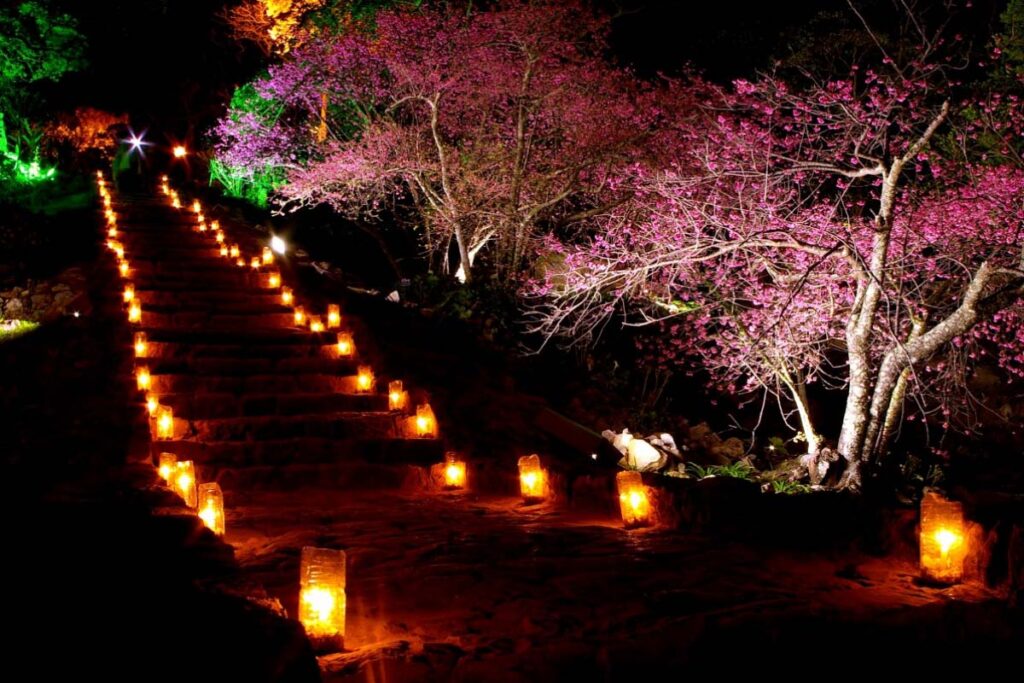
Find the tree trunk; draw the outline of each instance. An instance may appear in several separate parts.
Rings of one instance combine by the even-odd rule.
[[[455,234],[460,257],[459,271],[463,274],[459,279],[464,283],[468,284],[471,280],[471,273],[472,267],[469,249],[460,226],[456,226],[455,230]]]

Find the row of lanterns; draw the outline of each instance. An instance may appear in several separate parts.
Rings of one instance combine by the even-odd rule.
[[[187,506],[197,510],[197,515],[211,531],[222,536],[225,532],[223,493],[216,482],[199,484],[193,461],[178,461],[173,453],[160,453],[158,465],[158,472],[165,483],[181,497]],[[98,190],[103,204],[107,228],[107,246],[115,255],[118,261],[118,270],[124,282],[122,299],[127,308],[128,321],[136,326],[141,325],[142,316],[141,302],[138,298],[134,282],[130,278],[132,270],[125,254],[124,245],[118,240],[119,234],[116,214],[113,209],[111,196],[102,173],[97,171]],[[157,440],[171,440],[174,435],[174,419],[172,407],[160,404],[156,394],[151,392],[153,381],[148,365],[140,361],[148,356],[149,344],[145,331],[136,329],[133,335],[133,349],[136,360],[135,375],[137,389],[144,394],[147,413],[153,421]]]

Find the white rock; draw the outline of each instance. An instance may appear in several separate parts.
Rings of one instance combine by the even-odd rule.
[[[612,440],[612,445],[623,454],[627,454],[629,445],[633,441],[633,437],[628,429],[624,429],[621,434],[617,434]]]
[[[630,467],[641,471],[645,471],[653,469],[657,469],[663,460],[663,454],[649,443],[641,439],[631,439],[627,447],[627,462]]]

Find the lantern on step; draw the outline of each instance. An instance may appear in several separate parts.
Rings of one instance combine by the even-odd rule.
[[[437,422],[431,407],[427,402],[416,407],[415,426],[416,436],[422,438],[437,438]]]
[[[115,225],[111,225],[108,229],[107,233],[109,237],[113,238],[117,236],[118,232]]]
[[[315,333],[319,333],[324,331],[324,325],[322,319],[318,316],[309,316],[309,328],[311,332]]]
[[[301,326],[305,324],[306,315],[303,306],[296,306],[293,313],[293,319],[296,326]]]
[[[255,270],[257,270],[261,267],[262,263],[259,257],[253,256],[250,260],[250,267]]]
[[[148,367],[144,365],[141,365],[136,368],[136,375],[137,387],[139,391],[146,391],[150,389],[151,385],[151,376]]]
[[[215,220],[210,223],[210,227],[212,231],[219,232],[220,230],[220,225],[218,220]]]
[[[173,474],[175,473],[177,461],[175,454],[171,453],[161,452],[158,458],[158,473],[167,485],[171,484]]]
[[[444,477],[444,488],[450,490],[464,488],[466,483],[466,463],[458,459],[454,453],[448,452],[445,457],[444,469],[443,473]]]
[[[222,245],[219,250],[219,252],[220,256],[224,257],[228,257],[229,255],[229,249],[226,245]]]
[[[281,300],[282,304],[288,306],[293,303],[293,292],[291,288],[286,287],[282,287],[281,294]]]
[[[130,284],[126,284],[123,293],[123,298],[124,302],[128,303],[135,299],[135,289],[133,284],[129,283]]]
[[[389,410],[397,411],[406,408],[408,395],[403,389],[403,384],[401,380],[395,380],[388,383],[388,394]]]
[[[339,333],[338,334],[336,346],[339,356],[344,357],[349,357],[355,354],[355,346],[352,334],[347,332]]]
[[[651,516],[651,508],[647,488],[643,483],[641,474],[637,471],[624,471],[617,472],[616,481],[622,519],[626,528],[632,528],[649,525]]]
[[[238,244],[233,244],[230,248],[230,254],[231,258],[238,258],[240,255],[240,249]]]
[[[245,267],[246,263],[245,264],[245,260],[243,257],[239,256],[236,260],[236,265],[239,267]]]
[[[327,328],[336,328],[340,326],[341,319],[340,314],[340,306],[336,304],[329,304],[327,308]]]
[[[198,215],[201,211],[201,204],[199,200],[198,199],[193,201],[192,206],[192,211]]]
[[[529,503],[542,500],[546,493],[546,472],[542,469],[540,460],[537,454],[520,457],[518,463],[521,493],[524,500]]]
[[[967,537],[962,506],[959,502],[949,500],[936,491],[927,490],[922,498],[920,512],[920,563],[924,578],[935,583],[952,584],[962,580],[964,560],[967,553]]]
[[[189,507],[196,507],[197,503],[197,482],[193,460],[176,462],[173,476],[172,487]]]
[[[173,208],[177,209],[181,209],[182,207],[181,203],[178,197],[176,195],[172,197],[172,204]]]
[[[356,390],[361,393],[367,393],[372,390],[374,383],[374,375],[370,366],[362,365],[358,367],[356,381]]]
[[[217,230],[215,234],[215,240],[220,244],[224,242],[225,240],[225,235],[223,231]]]
[[[268,265],[272,264],[274,259],[272,250],[268,246],[264,246],[261,253],[262,259],[263,264]]]
[[[158,406],[155,418],[156,420],[157,438],[161,440],[169,440],[174,438],[174,426],[173,409],[168,406]]]
[[[301,549],[299,609],[299,618],[309,638],[318,646],[330,645],[341,648],[345,630],[346,598],[346,559],[344,551],[307,546]]]
[[[132,301],[129,307],[128,314],[128,318],[129,322],[134,323],[139,323],[141,320],[141,306],[138,301]]]
[[[148,349],[148,344],[147,335],[143,332],[136,332],[134,336],[134,349],[136,357],[145,357]]]
[[[107,244],[109,248],[114,252],[116,257],[120,260],[124,260],[124,249],[122,243],[116,240],[110,239]]]
[[[207,226],[201,215],[198,220],[197,229],[198,232],[207,232]]]
[[[198,488],[198,515],[208,529],[219,536],[223,536],[225,532],[225,519],[223,494],[219,484],[213,482],[201,484]]]
[[[154,417],[159,407],[159,402],[157,396],[154,394],[146,394],[146,406],[147,412],[150,417]]]
[[[274,289],[280,287],[281,281],[279,273],[275,272],[270,272],[267,277],[267,283],[269,288]]]
[[[120,260],[118,265],[120,277],[128,277],[130,270],[130,266],[128,260]]]

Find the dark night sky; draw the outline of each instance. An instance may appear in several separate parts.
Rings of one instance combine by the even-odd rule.
[[[53,104],[62,109],[87,104],[115,111],[130,112],[138,124],[152,123],[167,135],[180,137],[201,132],[219,114],[234,85],[246,81],[262,64],[254,49],[243,49],[228,36],[226,26],[215,17],[227,0],[55,0],[58,6],[77,17],[89,41],[89,69],[69,77],[49,94]],[[636,66],[641,73],[673,72],[690,63],[717,80],[752,74],[785,49],[784,36],[789,36],[824,10],[847,12],[845,0],[728,0],[693,2],[686,0],[596,0],[611,7],[626,8],[615,24],[614,48],[619,58]],[[891,8],[892,0],[859,0],[871,4]],[[1003,4],[998,0],[978,0],[982,5]]]

